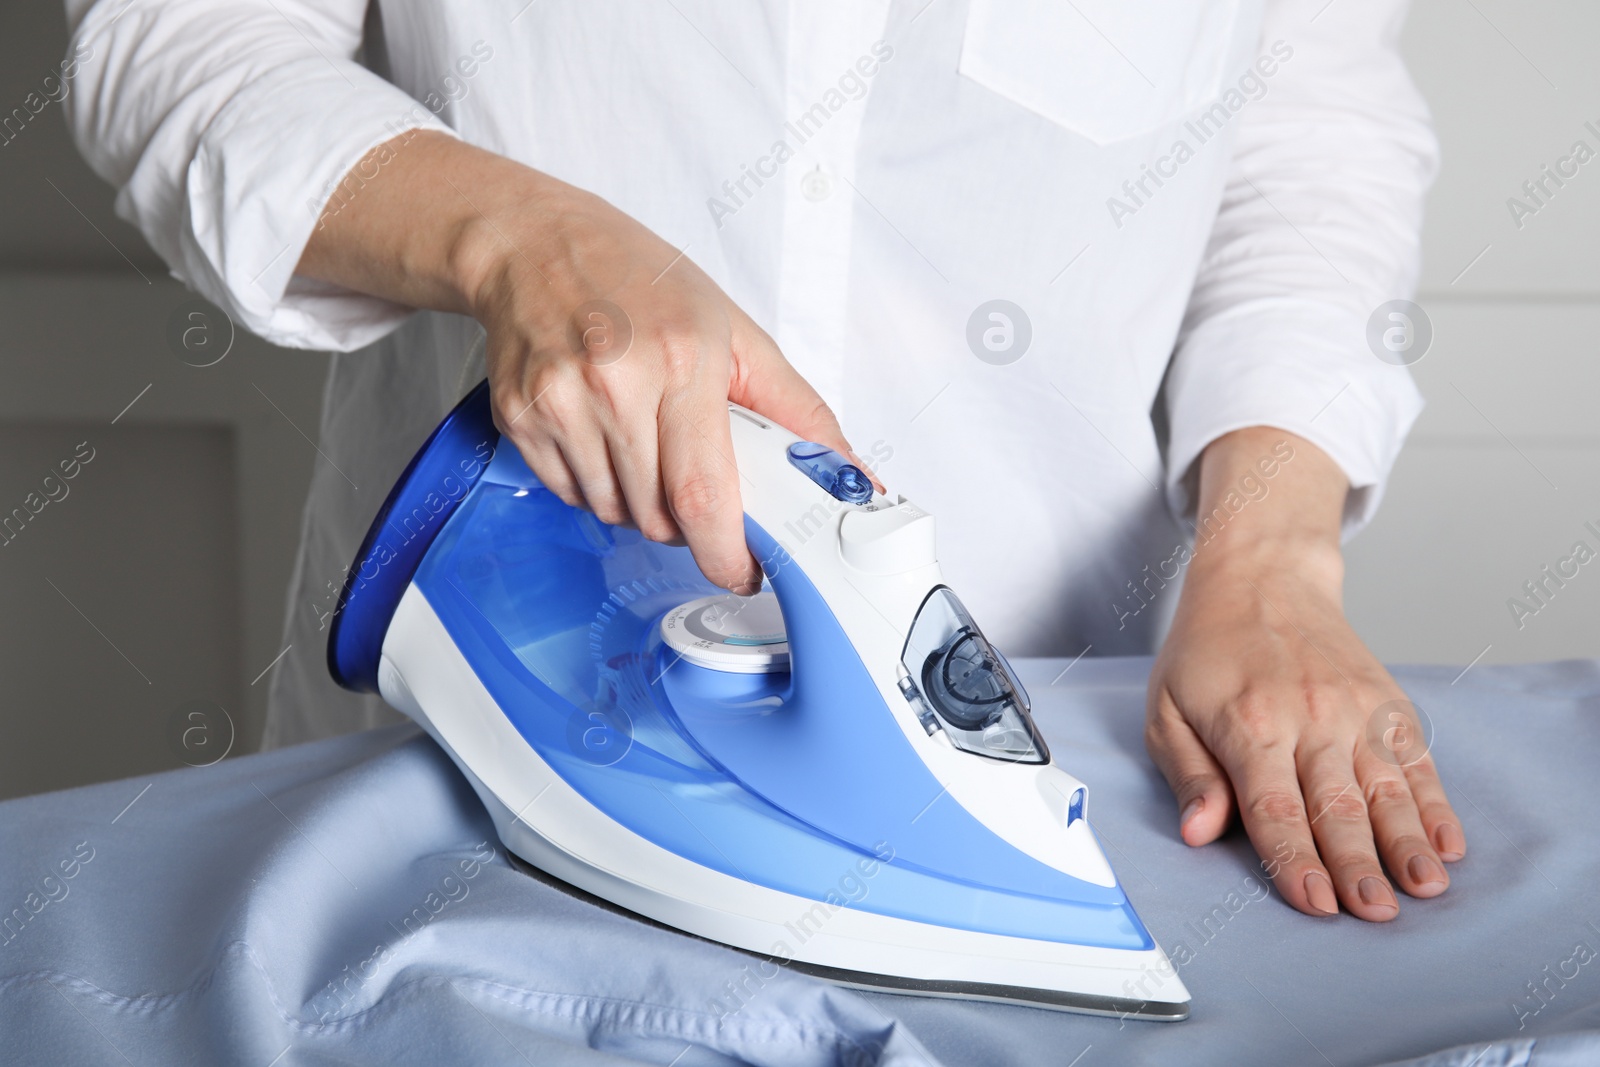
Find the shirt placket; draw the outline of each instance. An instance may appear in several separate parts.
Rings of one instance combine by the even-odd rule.
[[[784,123],[781,138],[794,152],[782,173],[784,204],[777,339],[784,352],[836,412],[842,412],[850,354],[846,329],[853,223],[857,208],[856,175],[862,123],[868,98],[853,99],[839,81],[850,72],[870,88],[871,79],[861,78],[855,66],[883,34],[888,0],[808,0],[790,4]],[[841,97],[844,103],[836,109],[827,106]]]

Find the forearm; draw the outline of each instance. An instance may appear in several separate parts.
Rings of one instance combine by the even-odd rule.
[[[299,274],[415,307],[470,314],[482,305],[484,290],[498,260],[522,257],[529,268],[548,258],[547,244],[558,239],[563,202],[586,194],[542,173],[442,133],[413,130],[379,146],[349,173],[325,206],[297,267]]]

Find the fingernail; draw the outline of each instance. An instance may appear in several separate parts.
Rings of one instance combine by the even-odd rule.
[[[1326,915],[1336,914],[1338,910],[1337,899],[1330,881],[1318,871],[1309,871],[1304,878],[1305,891],[1311,906]]]
[[[1183,810],[1180,816],[1180,829],[1187,826],[1192,819],[1204,808],[1204,797],[1197,797],[1189,802]]]
[[[1382,879],[1372,876],[1361,878],[1358,884],[1358,892],[1362,901],[1371,906],[1384,907],[1398,910],[1398,904],[1390,888]]]
[[[1435,841],[1436,849],[1442,859],[1449,863],[1460,859],[1464,854],[1465,844],[1461,831],[1453,825],[1446,823],[1439,826],[1435,832]]]
[[[1412,880],[1422,886],[1433,884],[1443,885],[1447,882],[1443,869],[1431,858],[1421,854],[1416,854],[1408,861],[1407,868]]]

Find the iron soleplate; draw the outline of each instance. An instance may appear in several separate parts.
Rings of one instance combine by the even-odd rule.
[[[508,849],[505,853],[515,868],[554,889],[618,915],[682,936],[706,942],[844,987],[871,992],[1022,1005],[1063,1012],[1176,1023],[1190,1018],[1189,1003],[1153,1002],[1028,987],[945,980],[923,980],[842,969],[777,958],[698,936],[632,911],[564,881],[536,867]]]

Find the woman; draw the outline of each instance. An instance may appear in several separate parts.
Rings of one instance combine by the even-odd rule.
[[[500,428],[561,497],[661,540],[683,538],[710,579],[742,593],[760,578],[744,544],[724,404],[734,399],[813,439],[848,448],[939,518],[943,569],[995,641],[1015,655],[1143,653],[1167,630],[1151,679],[1146,740],[1177,796],[1184,841],[1212,842],[1238,814],[1287,901],[1307,914],[1392,919],[1404,893],[1437,896],[1466,843],[1429,759],[1403,764],[1368,736],[1403,694],[1342,617],[1340,541],[1369,519],[1420,400],[1404,369],[1376,359],[1363,339],[1369,314],[1413,285],[1423,196],[1436,164],[1426,112],[1394,49],[1403,5],[1392,0],[1055,4],[1034,0],[875,2],[447,5],[431,0],[236,0],[68,1],[75,46],[93,46],[68,107],[79,144],[173,271],[247,327],[282,345],[334,349],[317,467],[266,740],[274,745],[386,721],[393,714],[332,689],[321,651],[355,542],[401,465],[444,411],[486,372]]]

